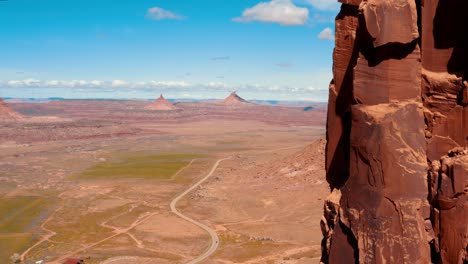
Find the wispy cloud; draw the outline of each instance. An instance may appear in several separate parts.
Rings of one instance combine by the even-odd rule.
[[[131,98],[141,97],[146,98],[155,94],[163,93],[168,94],[176,98],[185,98],[189,97],[206,98],[210,98],[223,97],[230,91],[236,90],[244,94],[249,94],[253,98],[294,98],[299,99],[307,98],[318,101],[325,101],[328,97],[328,86],[299,86],[277,85],[255,84],[232,84],[226,83],[220,80],[203,83],[192,83],[178,80],[174,81],[138,81],[134,82],[121,80],[113,80],[109,81],[97,80],[88,81],[84,80],[49,80],[45,81],[34,79],[0,81],[0,87],[10,92],[15,91],[15,94],[29,94],[30,90],[26,89],[21,93],[22,88],[37,88],[36,95],[42,94],[44,98],[59,94],[65,95],[71,98],[87,98],[91,94],[95,96],[106,98],[114,98],[118,97]]]
[[[327,27],[320,32],[317,37],[320,39],[327,40],[335,40],[335,37],[332,31],[332,29]]]
[[[185,18],[185,17],[178,14],[176,14],[172,12],[159,7],[152,7],[147,10],[147,17],[154,20],[166,20],[164,19],[173,20],[180,20]]]
[[[169,88],[180,89],[195,88],[218,89],[230,89],[241,88],[261,90],[302,91],[318,90],[316,88],[306,87],[297,87],[291,88],[287,86],[272,86],[257,84],[231,85],[220,81],[215,81],[204,83],[191,83],[184,81],[157,81],[153,80],[149,81],[141,81],[133,82],[122,80],[113,80],[109,81],[95,80],[90,81],[82,80],[49,80],[26,79],[22,80],[18,80],[0,81],[0,86],[6,88],[80,88],[84,89],[89,88],[110,88],[133,89],[150,89]],[[218,76],[222,78],[224,76]]]
[[[299,25],[303,25],[307,23],[309,14],[309,10],[306,8],[299,7],[294,4],[291,0],[272,0],[269,2],[262,2],[254,6],[243,11],[242,16],[233,19],[233,21],[238,22],[248,22],[257,21],[271,23],[276,23],[287,26]]]
[[[131,82],[123,80],[113,80],[109,81],[95,80],[88,81],[84,80],[46,80],[44,81],[36,79],[25,79],[19,80],[0,81],[0,86],[7,88],[137,88],[172,88],[170,87],[182,88],[190,86],[190,84],[186,82],[182,81],[145,81]]]

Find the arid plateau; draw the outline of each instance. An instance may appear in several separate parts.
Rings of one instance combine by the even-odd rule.
[[[215,251],[202,263],[319,263],[322,236],[319,223],[321,218],[323,199],[329,192],[324,170],[324,130],[326,106],[318,103],[306,111],[301,107],[265,106],[245,102],[211,103],[205,102],[172,104],[161,97],[165,107],[155,110],[145,101],[77,100],[46,101],[33,103],[12,100],[1,106],[8,107],[0,129],[0,211],[3,216],[0,222],[0,259],[3,264],[14,260],[24,263],[75,263],[81,260],[85,263],[121,264],[126,263],[185,263],[202,255],[209,249],[212,241],[209,233],[195,224],[180,217],[171,210],[170,203],[174,202],[177,211],[214,231],[219,240]],[[195,187],[178,200],[174,200],[191,186]]]

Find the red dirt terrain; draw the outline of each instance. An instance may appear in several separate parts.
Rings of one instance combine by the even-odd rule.
[[[317,263],[320,252],[320,229],[317,225],[321,211],[322,198],[328,191],[324,177],[324,156],[325,140],[320,139],[306,146],[297,146],[282,148],[256,153],[236,155],[229,160],[224,161],[224,165],[218,170],[217,177],[211,179],[188,198],[189,208],[185,211],[197,219],[207,218],[216,228],[217,232],[221,239],[221,247],[208,263],[289,263],[293,264],[304,263]],[[271,254],[257,252],[250,258],[244,245],[251,243],[261,245],[267,249],[270,245]],[[304,226],[306,230],[294,227],[299,225]],[[273,245],[282,245],[277,248]]]
[[[202,102],[196,103],[175,103],[176,111],[148,111],[143,101],[107,100],[66,100],[37,103],[23,102],[16,102],[9,104],[13,109],[27,117],[19,123],[15,120],[5,120],[0,128],[0,142],[6,142],[27,143],[45,141],[103,138],[109,137],[114,138],[139,135],[162,134],[156,127],[147,124],[178,124],[196,122],[201,122],[209,120],[249,120],[272,124],[291,126],[323,126],[325,122],[325,108],[320,104],[311,111],[305,111],[299,107],[267,106],[247,103],[237,107],[232,107],[219,104]],[[162,98],[157,104],[166,100]]]
[[[468,38],[465,15],[468,5],[467,1],[420,1],[340,0],[343,4],[340,12],[336,18],[336,45],[334,53],[334,80],[330,87],[327,132],[328,143],[326,157],[327,178],[332,192],[325,202],[322,229],[324,236],[322,262],[327,263],[468,263],[468,90]]]

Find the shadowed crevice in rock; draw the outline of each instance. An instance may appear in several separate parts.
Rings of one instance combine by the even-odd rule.
[[[419,35],[419,36],[422,36],[422,1],[425,1],[423,0],[415,0],[417,13],[417,24]],[[422,46],[422,41],[421,37],[418,40],[418,44],[421,48]]]
[[[335,150],[335,154],[332,158],[331,156],[330,167],[327,173],[327,180],[330,185],[330,189],[337,188],[341,188],[347,181],[349,177],[350,144],[349,138],[351,131],[351,113],[352,112],[348,111],[339,116],[343,117],[342,118],[342,126],[343,130],[338,142],[337,146]]]
[[[336,127],[335,122],[339,122],[340,131],[337,131],[337,136],[331,139],[327,133],[327,153],[330,153],[326,156],[327,180],[330,184],[330,188],[340,188],[347,180],[349,176],[349,139],[351,127],[351,105],[356,103],[352,94],[353,88],[353,70],[357,63],[358,53],[358,46],[353,40],[354,36],[350,33],[343,36],[339,34],[337,36],[340,40],[342,44],[337,46],[337,50],[347,48],[348,50],[347,57],[341,56],[335,54],[335,60],[339,60],[342,62],[334,64],[335,79],[331,84],[334,88],[335,94],[330,94],[329,112],[335,113],[328,116],[327,125],[328,128]],[[358,6],[343,4],[339,13],[336,18],[337,23],[341,23],[345,26],[352,24],[352,20],[357,20],[359,12]],[[343,47],[348,44],[352,46],[349,47]]]
[[[359,252],[358,243],[354,235],[350,229],[345,225],[340,222],[336,225],[334,237],[336,241],[331,240],[332,246],[330,252],[330,258],[322,259],[322,263],[352,263],[359,264]]]
[[[447,68],[449,73],[466,76],[468,68],[468,28],[467,19],[468,1],[464,0],[442,0],[438,2],[435,16],[433,22],[433,31],[434,45],[436,49],[448,49],[453,48],[452,54],[448,62]]]

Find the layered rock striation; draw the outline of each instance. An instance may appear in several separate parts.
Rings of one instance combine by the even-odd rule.
[[[463,14],[468,8],[468,1],[406,0],[340,0],[342,7],[336,18],[336,40],[333,71],[334,79],[330,85],[327,131],[326,167],[331,193],[325,202],[322,224],[323,237],[322,263],[464,263],[468,262],[468,128],[468,33]]]

